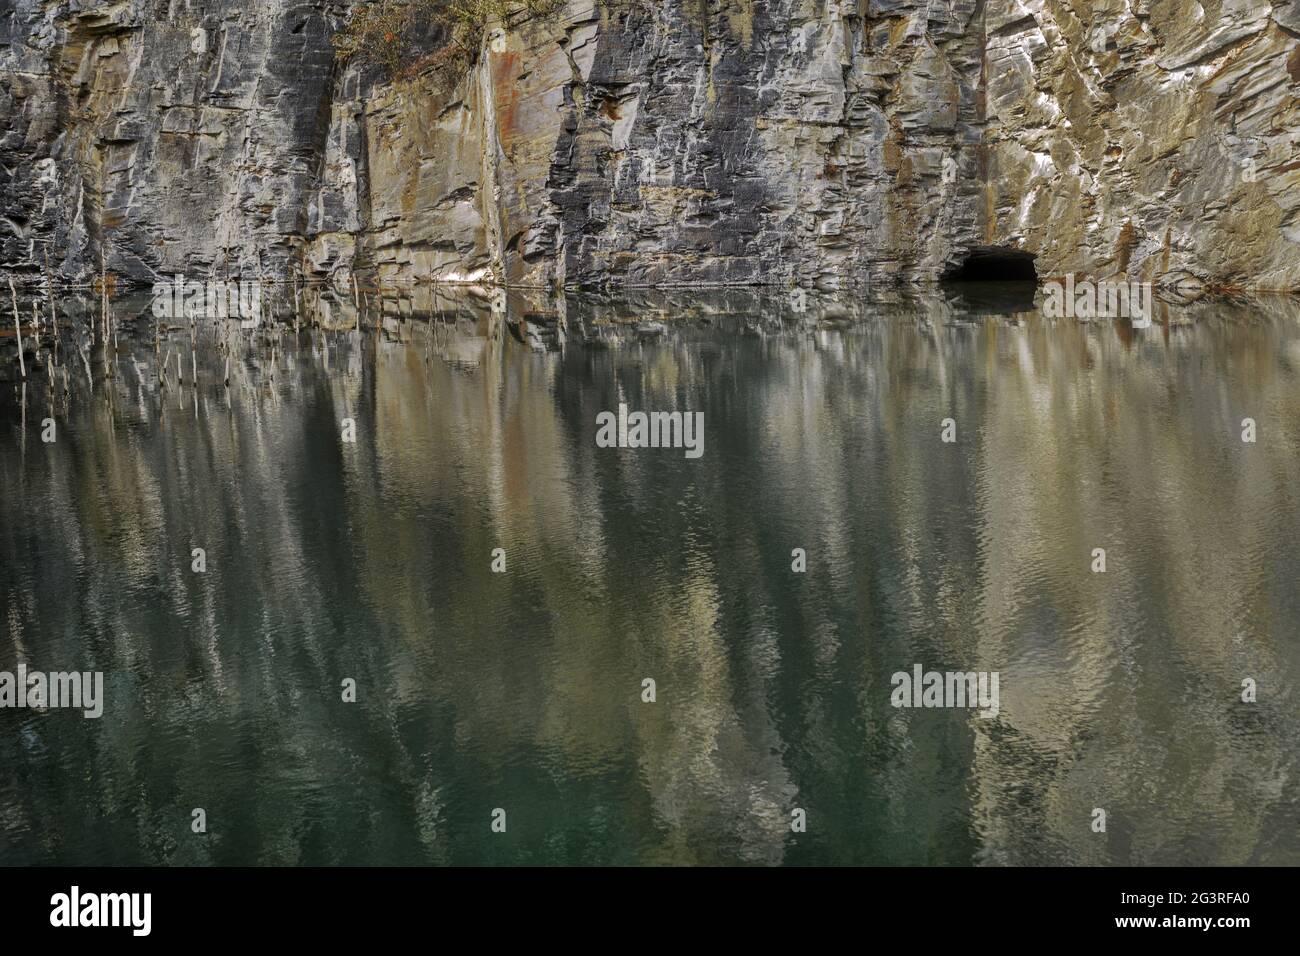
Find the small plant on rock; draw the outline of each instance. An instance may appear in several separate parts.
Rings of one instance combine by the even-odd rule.
[[[341,60],[382,66],[391,78],[408,77],[430,68],[445,73],[462,73],[477,57],[484,35],[491,23],[505,25],[512,16],[523,18],[555,15],[564,5],[563,0],[377,0],[353,6],[348,19],[332,39],[336,55]],[[421,39],[430,35],[442,37],[442,45],[431,52],[420,53],[416,48]]]

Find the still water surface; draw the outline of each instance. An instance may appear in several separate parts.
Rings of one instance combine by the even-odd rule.
[[[105,714],[0,709],[0,864],[716,864],[1300,864],[1300,308],[1283,301],[1166,308],[1152,329],[1001,313],[957,298],[808,303],[742,292],[509,301],[506,320],[466,293],[387,305],[355,331],[344,302],[280,332],[201,329],[191,381],[188,331],[174,330],[158,347],[174,373],[161,389],[149,304],[119,305],[118,345],[70,353],[68,394],[38,366],[24,391],[8,376],[0,392],[0,667],[104,672]],[[1000,713],[891,707],[892,674],[923,667],[1000,673]],[[634,409],[704,412],[705,451],[597,448],[596,416],[622,402]],[[202,807],[209,832],[191,833],[191,810]],[[792,573],[792,549],[806,549],[807,573]],[[191,571],[192,548],[206,549],[207,572]],[[1091,573],[1094,548],[1106,549],[1107,573]],[[1258,683],[1257,703],[1240,702],[1245,678]],[[56,419],[57,441],[41,442],[43,418]],[[506,833],[490,831],[493,809],[506,810]],[[341,701],[343,679],[356,680],[357,703]],[[793,809],[806,810],[807,832],[791,832]],[[1257,422],[1258,441],[1242,442],[1242,419]],[[1107,811],[1106,833],[1092,832],[1094,807]],[[642,702],[643,679],[655,679],[657,701]],[[495,548],[505,549],[506,573],[491,572]],[[939,440],[948,417],[958,441]]]

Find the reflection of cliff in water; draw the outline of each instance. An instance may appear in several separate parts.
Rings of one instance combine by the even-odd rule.
[[[272,329],[196,329],[196,389],[184,324],[156,341],[148,302],[121,304],[117,348],[68,342],[69,389],[40,366],[0,389],[0,664],[104,670],[109,704],[101,722],[0,710],[0,856],[14,861],[335,862],[673,861],[1296,863],[1296,716],[1300,479],[1300,325],[1289,301],[1168,308],[1154,327],[973,315],[942,296],[869,303],[740,291],[552,298],[421,289],[367,305],[359,323],[348,295],[306,302]],[[595,415],[620,403],[706,412],[705,457],[596,449]],[[889,708],[890,674],[916,664],[1002,673],[1001,716]],[[493,806],[508,808],[513,843],[491,842],[485,821]],[[191,807],[216,820],[209,840],[186,839]],[[184,382],[159,384],[158,366],[180,355]],[[1237,704],[1243,677],[1260,684],[1259,704]],[[343,676],[362,689],[355,708],[338,703]],[[809,833],[790,834],[789,811],[808,809]],[[1088,573],[1092,548],[1107,549],[1108,574]],[[790,573],[793,547],[808,550],[809,574]],[[1242,418],[1257,419],[1260,441],[1241,445]],[[206,548],[208,573],[190,573],[191,548]],[[1108,833],[1090,832],[1092,808],[1108,809]],[[942,419],[956,420],[957,445],[938,442]],[[508,574],[489,573],[495,547],[507,549]],[[656,678],[658,702],[640,702],[642,678]],[[357,444],[339,441],[342,419],[357,421]],[[58,442],[39,441],[44,417],[58,422]]]

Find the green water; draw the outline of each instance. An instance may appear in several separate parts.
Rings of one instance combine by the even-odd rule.
[[[0,669],[103,671],[105,715],[0,708],[0,864],[1300,864],[1300,308],[1286,301],[1165,307],[1154,327],[1055,321],[944,297],[882,301],[685,292],[619,299],[510,296],[504,316],[467,292],[371,304],[358,332],[346,301],[322,304],[273,333],[205,324],[191,360],[186,329],[155,339],[147,301],[115,304],[116,343],[65,347],[53,390],[43,364],[20,387],[9,347],[0,394]],[[914,667],[999,673],[1000,712],[891,707],[891,675]],[[704,452],[596,447],[597,414],[628,408],[704,413]],[[157,381],[167,355],[183,355],[184,384]],[[807,572],[792,571],[792,549],[805,549]],[[193,809],[206,811],[206,833],[192,832]],[[1106,573],[1092,573],[1095,548],[1106,550]],[[1245,678],[1258,685],[1254,704],[1240,700]],[[192,571],[192,549],[206,551],[206,572]]]

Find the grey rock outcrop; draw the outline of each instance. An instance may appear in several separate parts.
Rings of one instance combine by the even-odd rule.
[[[0,0],[0,273],[40,282],[45,257],[64,280],[86,281],[101,267],[138,283],[173,274],[303,274],[345,282],[353,271],[384,280],[494,281],[523,286],[770,284],[835,288],[942,278],[974,253],[1033,255],[1039,275],[1128,276],[1189,287],[1300,290],[1300,100],[1300,0],[665,0],[571,0],[555,17],[514,17],[490,31],[474,66],[452,81],[430,69],[400,80],[335,61],[330,40],[351,5],[320,0]]]

